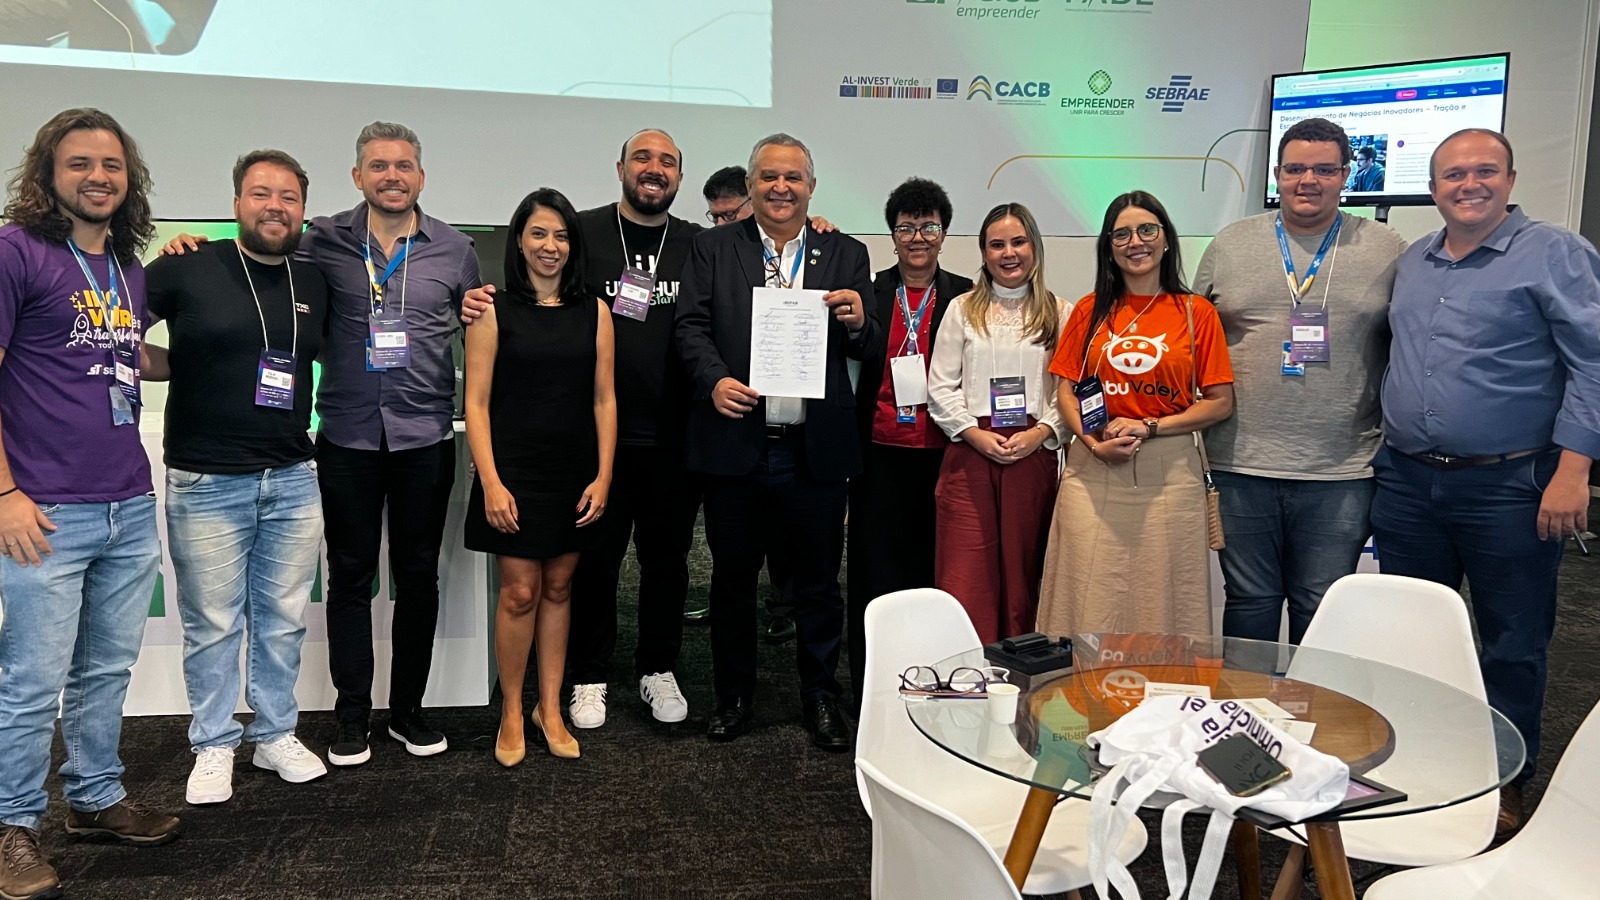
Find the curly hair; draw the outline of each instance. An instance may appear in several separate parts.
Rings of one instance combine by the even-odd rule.
[[[918,177],[911,177],[893,190],[889,196],[885,208],[885,219],[891,231],[896,226],[899,215],[903,213],[916,217],[927,215],[937,215],[942,228],[948,229],[953,216],[952,204],[945,190],[933,181]]]
[[[72,232],[72,222],[58,207],[54,186],[56,151],[67,134],[79,130],[105,130],[119,138],[125,159],[128,188],[123,201],[111,218],[110,228],[116,239],[113,244],[118,260],[126,265],[136,262],[156,233],[148,198],[152,184],[149,172],[134,141],[110,115],[91,107],[62,111],[41,127],[8,185],[8,198],[3,218],[20,225],[29,232],[52,242],[64,243]]]
[[[1290,126],[1280,138],[1278,145],[1278,159],[1280,163],[1287,145],[1294,140],[1316,143],[1334,143],[1339,147],[1342,165],[1348,165],[1353,157],[1347,132],[1339,125],[1326,119],[1314,117],[1301,120]]]

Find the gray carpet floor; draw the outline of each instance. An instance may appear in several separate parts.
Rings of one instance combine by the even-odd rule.
[[[533,754],[518,769],[501,770],[489,756],[498,707],[436,710],[430,718],[451,737],[451,753],[415,760],[375,730],[373,762],[297,787],[250,766],[248,748],[237,754],[234,799],[218,807],[185,808],[184,786],[192,761],[185,736],[186,718],[158,717],[127,720],[122,743],[129,787],[139,799],[184,816],[183,837],[164,848],[132,848],[66,838],[59,781],[54,776],[43,841],[75,900],[150,898],[660,898],[666,900],[732,898],[863,898],[869,896],[870,824],[860,807],[849,755],[815,751],[799,725],[792,646],[762,648],[755,731],[732,744],[710,744],[702,733],[711,702],[708,630],[690,627],[679,675],[690,704],[690,719],[678,727],[655,724],[627,679],[612,681],[609,722],[600,730],[578,732],[584,756],[574,762]],[[1590,559],[1571,551],[1564,564],[1560,616],[1551,658],[1542,773],[1529,789],[1530,807],[1537,803],[1556,761],[1600,691],[1600,554]],[[1147,896],[1165,896],[1160,856],[1153,844],[1133,869]],[[330,712],[303,715],[300,735],[316,750],[324,749],[333,729]],[[629,564],[618,655],[625,672],[632,647],[631,587],[638,574]],[[691,605],[706,596],[710,561],[701,542],[696,545]],[[1263,838],[1264,868],[1269,885],[1284,854],[1283,842]],[[1215,897],[1238,896],[1229,864],[1225,864]],[[1191,867],[1198,849],[1200,819],[1194,817],[1185,839]],[[1357,863],[1357,880],[1374,870]]]

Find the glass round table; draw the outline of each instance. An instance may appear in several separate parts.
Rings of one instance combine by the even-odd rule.
[[[1020,689],[1014,723],[1001,725],[992,719],[984,696],[903,695],[910,720],[933,743],[971,764],[1031,786],[1006,856],[1006,866],[1019,886],[1027,874],[1052,807],[1063,795],[1087,799],[1103,771],[1086,742],[1089,735],[1111,724],[1153,692],[1193,693],[1217,700],[1256,701],[1249,706],[1311,746],[1347,762],[1358,786],[1343,806],[1303,824],[1324,898],[1355,897],[1337,823],[1443,808],[1478,797],[1505,785],[1523,766],[1526,750],[1517,728],[1485,702],[1451,686],[1405,669],[1332,651],[1242,639],[1152,634],[1072,634],[1070,667],[1028,676],[977,648],[932,664],[939,673],[998,666],[1009,670],[1004,679]],[[1260,897],[1256,827],[1241,820],[1233,836],[1243,875],[1254,865],[1256,885],[1241,884],[1245,896]],[[1150,802],[1163,805],[1176,797],[1158,794]]]

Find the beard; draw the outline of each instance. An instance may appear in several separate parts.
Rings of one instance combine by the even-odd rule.
[[[107,212],[97,212],[89,209],[79,203],[75,197],[57,196],[57,204],[72,217],[86,223],[97,225],[110,221],[120,207],[120,201]]]
[[[640,189],[640,180],[636,179],[632,183],[625,185],[625,193],[630,204],[635,210],[644,215],[656,215],[667,211],[675,200],[677,189],[671,186],[670,182],[664,179],[654,182],[662,186],[663,192],[659,198],[645,196]]]
[[[268,256],[291,256],[298,246],[302,233],[291,226],[283,237],[277,240],[268,239],[252,225],[241,222],[240,227],[239,241],[246,250],[256,254]]]

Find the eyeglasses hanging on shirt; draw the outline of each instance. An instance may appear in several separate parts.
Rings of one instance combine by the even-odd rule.
[[[284,257],[285,275],[289,285],[290,315],[292,326],[291,348],[288,353],[272,349],[263,308],[249,269],[248,261],[239,245],[234,243],[257,310],[262,329],[263,345],[259,360],[255,391],[255,405],[271,408],[292,410],[294,406],[294,384],[298,346],[298,315],[291,264],[288,257]]]
[[[374,266],[370,241],[372,216],[369,208],[367,218],[367,231],[363,238],[363,255],[369,282],[369,335],[367,345],[367,371],[378,371],[409,367],[409,336],[405,320],[409,252],[419,223],[419,214],[413,211],[411,224],[399,253],[390,259],[380,278]],[[401,275],[399,313],[389,308],[385,298],[386,285],[398,267]]]
[[[121,303],[119,288],[120,262],[116,257],[108,233],[105,250],[110,291],[102,291],[82,252],[69,235],[67,243],[81,269],[101,311],[103,329],[110,338],[109,372],[113,377],[109,390],[113,426],[133,425],[135,420],[134,408],[141,405],[138,359],[138,346],[131,309],[129,313],[129,334],[126,341],[119,338],[117,329]],[[120,282],[127,283],[123,276]]]

